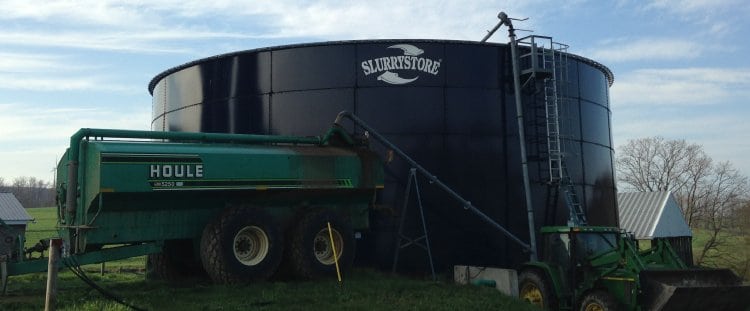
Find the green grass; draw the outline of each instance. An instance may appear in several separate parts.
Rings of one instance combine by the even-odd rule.
[[[493,288],[455,285],[446,280],[436,282],[390,275],[370,270],[356,270],[346,275],[342,286],[330,279],[312,282],[294,281],[279,281],[236,286],[214,285],[205,280],[189,280],[177,284],[145,280],[142,269],[125,269],[119,272],[121,268],[144,268],[144,257],[107,263],[108,274],[99,275],[99,265],[91,265],[84,267],[89,277],[99,285],[116,294],[135,306],[149,310],[491,310],[537,310],[531,306],[514,298],[503,295]],[[130,310],[125,307],[107,299],[77,278],[67,269],[60,273],[58,281],[58,310]],[[0,310],[40,310],[44,308],[46,273],[10,277],[8,294],[0,297]],[[27,245],[32,245],[42,238],[48,238],[56,234],[56,210],[52,208],[29,209],[36,222],[29,225],[27,232]]]
[[[57,230],[55,229],[57,221],[56,208],[52,207],[48,207],[44,208],[35,208],[27,209],[28,213],[34,218],[34,221],[28,224],[26,232],[26,242],[25,244],[27,248],[32,246],[42,239],[46,239],[57,236]]]
[[[730,268],[746,280],[750,280],[750,236],[732,232],[725,231],[720,233],[718,238],[721,243],[715,250],[710,250],[701,264],[703,266],[717,268]],[[698,260],[699,255],[710,236],[708,231],[697,229],[692,229],[693,233],[693,241],[692,239],[694,260]]]
[[[57,209],[54,207],[46,207],[44,208],[35,208],[27,209],[30,215],[34,218],[34,222],[29,223],[27,227],[25,240],[25,247],[30,248],[42,239],[48,239],[52,237],[57,237],[58,233],[56,228],[57,222]],[[106,263],[106,267],[111,270],[132,269],[136,269],[143,268],[145,263],[145,256],[135,257]],[[87,268],[94,269],[98,269],[99,265],[88,265]]]
[[[142,274],[126,273],[106,274],[102,276],[89,274],[97,283],[122,297],[129,303],[150,310],[490,310],[536,310],[532,306],[503,295],[491,288],[455,285],[444,282],[435,282],[396,277],[369,270],[355,270],[340,287],[335,280],[324,280],[312,282],[275,282],[236,286],[211,285],[204,281],[193,281],[175,285],[163,282],[145,281]],[[58,310],[127,310],[127,308],[105,299],[67,271],[60,275],[58,302]],[[39,310],[43,308],[44,290],[44,276],[39,274],[13,278],[9,295],[0,299],[0,310]]]

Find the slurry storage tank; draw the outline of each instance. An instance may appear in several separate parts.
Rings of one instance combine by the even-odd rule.
[[[413,40],[365,40],[282,46],[236,52],[199,60],[170,69],[156,76],[148,86],[153,98],[152,130],[295,135],[319,135],[329,128],[339,111],[348,110],[359,116],[489,216],[527,242],[528,234],[513,91],[509,45],[459,41]],[[560,104],[563,143],[570,178],[592,225],[618,226],[617,217],[608,90],[613,75],[606,67],[582,57],[567,54],[567,94]],[[434,187],[421,180],[425,217],[437,269],[445,269],[457,264],[512,266],[528,258],[519,247]],[[387,180],[371,221],[373,231],[363,233],[358,245],[358,261],[386,267],[392,264],[399,213],[402,208],[409,167],[399,158],[387,164]],[[524,99],[529,165],[536,225],[566,224],[568,213],[561,199],[555,200],[553,191],[545,183],[547,160],[538,145],[545,141],[545,116],[539,114],[538,96],[525,91]],[[399,269],[411,271],[427,268],[427,254],[417,247],[400,252]],[[407,216],[406,235],[422,235],[413,198]]]

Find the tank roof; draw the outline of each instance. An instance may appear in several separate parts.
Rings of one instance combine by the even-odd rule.
[[[376,40],[353,40],[331,41],[307,43],[273,46],[232,52],[216,55],[196,60],[168,69],[158,74],[149,82],[148,87],[149,93],[153,95],[153,91],[157,83],[165,77],[180,70],[200,64],[223,58],[249,53],[256,53],[260,52],[281,50],[297,48],[336,45],[362,44],[379,43],[415,42],[424,43],[458,44],[475,45],[504,46],[508,44],[500,43],[483,43],[478,41],[456,40],[415,39],[380,39]],[[569,57],[586,63],[602,71],[605,75],[608,81],[610,87],[614,81],[614,76],[611,70],[604,65],[591,59],[573,54],[567,53]]]

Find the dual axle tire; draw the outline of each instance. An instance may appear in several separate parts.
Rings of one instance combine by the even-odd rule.
[[[335,265],[337,260],[341,270],[347,270],[353,263],[355,252],[354,234],[350,221],[334,211],[324,210],[313,210],[305,213],[292,231],[289,242],[289,260],[292,271],[296,276],[307,279],[322,277],[336,277],[336,269]],[[330,222],[331,230],[330,234],[328,228]],[[330,242],[333,237],[333,243]]]
[[[270,215],[260,209],[240,208],[230,208],[224,212],[215,220],[207,225],[203,231],[200,244],[200,255],[204,270],[215,283],[232,284],[266,280],[274,274],[280,263],[283,253],[283,239],[279,226]]]

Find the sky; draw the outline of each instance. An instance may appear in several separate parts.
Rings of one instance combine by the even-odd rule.
[[[514,25],[570,45],[569,52],[601,62],[612,70],[616,78],[610,90],[614,146],[622,146],[630,139],[658,136],[701,144],[714,161],[729,161],[747,177],[750,171],[750,77],[750,2],[743,0],[667,0],[469,1],[342,1],[232,0],[66,1],[0,0],[0,176],[6,183],[21,175],[52,181],[54,167],[76,129],[87,127],[149,130],[152,100],[146,85],[158,73],[193,60],[234,51],[287,44],[358,39],[435,39],[480,40],[497,22],[497,13],[504,10],[510,17],[530,19]],[[507,31],[503,27],[489,42],[507,42]]]

